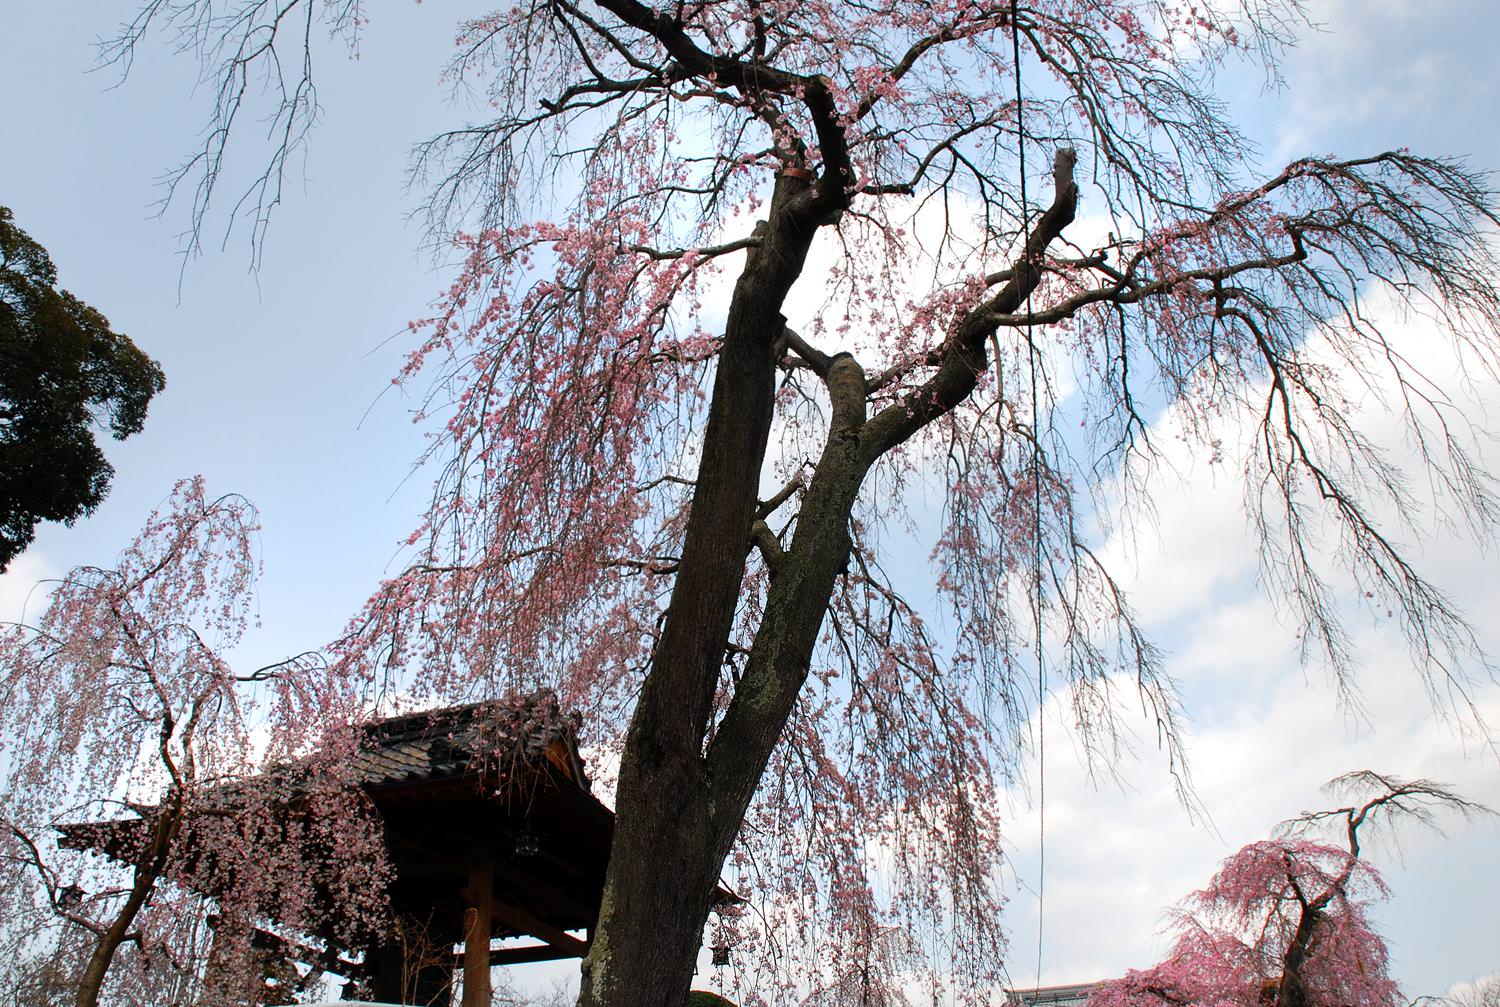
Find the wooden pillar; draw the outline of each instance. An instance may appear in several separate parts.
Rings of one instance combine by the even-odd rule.
[[[368,979],[369,985],[368,994],[375,1002],[394,1003],[405,1003],[403,984],[403,950],[400,942],[387,938],[383,943],[366,949],[365,961],[369,974]],[[353,983],[345,988],[352,991]],[[353,995],[345,999],[356,999]]]
[[[463,1007],[491,1007],[490,954],[490,939],[493,932],[494,886],[494,871],[489,852],[485,851],[479,854],[472,863],[467,893],[469,904],[464,916]]]

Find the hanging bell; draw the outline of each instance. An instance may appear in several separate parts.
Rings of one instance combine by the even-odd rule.
[[[541,837],[528,826],[516,833],[514,841],[514,855],[518,858],[529,858],[538,856],[541,851]]]

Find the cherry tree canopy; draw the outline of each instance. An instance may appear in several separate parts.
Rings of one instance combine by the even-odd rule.
[[[1358,1004],[1373,1007],[1397,1007],[1404,1002],[1397,985],[1388,977],[1386,946],[1365,915],[1364,904],[1387,894],[1377,872],[1344,850],[1303,840],[1268,840],[1247,845],[1224,862],[1206,888],[1189,896],[1173,915],[1178,939],[1163,963],[1102,985],[1089,999],[1089,1007],[1158,1007],[1181,1004],[1208,1007],[1255,1007],[1262,1004]]]
[[[1439,813],[1456,813],[1469,820],[1495,812],[1427,779],[1407,780],[1363,769],[1339,776],[1325,785],[1324,792],[1351,799],[1345,806],[1306,813],[1281,826],[1282,837],[1251,843],[1226,859],[1204,890],[1192,893],[1172,912],[1173,947],[1161,963],[1100,985],[1089,998],[1089,1007],[1166,1007],[1185,1004],[1206,1007],[1318,1007],[1349,1004],[1364,1007],[1397,1007],[1405,1001],[1397,984],[1389,977],[1387,945],[1366,915],[1366,906],[1389,894],[1377,871],[1362,859],[1362,841],[1412,823],[1436,829]],[[1339,831],[1342,847],[1311,841],[1305,834],[1330,825]]]
[[[1087,496],[1106,477],[1144,489],[1151,410],[1172,401],[1207,454],[1217,453],[1216,417],[1255,416],[1244,476],[1271,583],[1293,604],[1312,653],[1348,669],[1336,560],[1366,602],[1400,622],[1425,673],[1453,679],[1473,637],[1452,605],[1398,550],[1396,532],[1413,514],[1402,476],[1349,419],[1353,398],[1382,394],[1416,447],[1442,505],[1488,533],[1495,515],[1488,478],[1467,457],[1467,428],[1364,305],[1376,288],[1436,317],[1474,367],[1495,368],[1499,317],[1491,193],[1458,162],[1396,151],[1302,158],[1264,175],[1212,88],[1226,60],[1274,64],[1303,22],[1297,3],[1266,0],[1197,5],[1148,0],[976,2],[715,0],[650,7],[636,0],[524,0],[465,17],[447,78],[483,99],[478,117],[440,132],[416,152],[434,228],[458,246],[463,262],[431,315],[411,326],[417,343],[401,381],[424,384],[440,474],[405,570],[379,587],[335,651],[346,682],[443,702],[553,685],[620,756],[615,847],[581,1002],[682,1004],[718,874],[728,862],[757,912],[719,926],[751,932],[765,954],[746,995],[793,1001],[841,956],[885,957],[860,974],[978,994],[1000,978],[996,779],[1014,768],[1045,638],[1050,683],[1065,685],[1085,737],[1107,737],[1112,693],[1125,681],[1154,709],[1164,743],[1175,748],[1174,700],[1116,582],[1094,552],[1101,522]],[[241,202],[259,234],[278,200],[283,169],[314,121],[319,24],[353,43],[366,12],[360,0],[150,0],[118,39],[113,55],[128,61],[154,28],[198,49],[215,89],[204,144],[176,176],[201,223],[234,131],[267,83],[273,156]],[[910,529],[935,527],[930,553],[943,620],[901,591],[882,562]],[[909,930],[925,964],[891,969],[885,932]]]
[[[253,981],[250,918],[269,902],[294,931],[334,904],[344,925],[355,928],[381,918],[384,851],[338,767],[338,747],[315,764],[306,758],[350,712],[300,660],[240,673],[225,659],[253,618],[256,512],[242,497],[209,498],[201,480],[186,480],[111,567],[78,567],[55,585],[36,625],[0,625],[0,899],[6,908],[0,983],[18,989],[33,956],[55,946],[78,966],[66,988],[77,1006],[230,1003]],[[60,842],[59,833],[102,820],[130,835],[126,871],[106,866]],[[202,891],[216,892],[215,977],[204,974],[210,943]],[[259,773],[267,761],[286,762],[296,756],[304,770],[297,776]],[[296,814],[283,813],[294,795],[301,803]]]

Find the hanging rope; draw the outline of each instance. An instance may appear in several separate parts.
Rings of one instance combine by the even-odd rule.
[[[1027,311],[1026,334],[1030,375],[1033,500],[1033,570],[1035,578],[1033,600],[1036,658],[1039,849],[1037,893],[1038,907],[1036,969],[1035,985],[1040,988],[1043,954],[1046,847],[1045,842],[1045,685],[1042,628],[1041,468],[1040,464],[1037,354],[1030,315],[1031,290],[1028,284],[1022,304]],[[1010,0],[1010,19],[1015,77],[1015,93],[1020,192],[1020,206],[1023,242],[1019,270],[1029,269],[1029,205],[1027,197],[1025,143],[1017,0]],[[1018,271],[1017,276],[1027,283],[1026,273]]]

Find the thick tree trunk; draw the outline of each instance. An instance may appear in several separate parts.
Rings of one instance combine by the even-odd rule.
[[[600,927],[589,957],[581,1005],[651,1004],[672,1007],[683,1004],[717,879],[758,781],[804,681],[835,583],[849,556],[848,520],[862,479],[871,461],[848,434],[863,418],[863,373],[847,355],[834,360],[828,380],[835,393],[834,419],[828,445],[806,497],[792,549],[772,571],[766,611],[740,681],[733,712],[725,718],[705,756],[700,735],[685,758],[649,762],[638,754],[652,745],[628,746],[621,771],[620,806]],[[749,536],[748,520],[740,548],[744,552]],[[657,715],[672,715],[669,705]]]
[[[585,967],[579,1004],[618,1007],[629,1004],[680,1007],[685,1002],[721,861],[713,856],[707,839],[702,780],[687,779],[665,767],[656,772],[643,772],[638,760],[631,768],[622,767],[622,789],[627,775],[632,779],[630,811],[619,820],[625,827],[617,827],[600,919]]]
[[[684,1002],[723,855],[714,832],[710,781],[702,754],[714,695],[743,579],[772,414],[778,345],[785,327],[780,307],[802,267],[817,225],[812,213],[815,194],[804,179],[779,179],[766,222],[758,228],[759,246],[750,254],[736,286],[717,363],[700,464],[677,577],[658,644],[628,733],[620,772],[615,833],[598,924],[587,960],[579,1003],[585,1007],[621,1007],[630,1003],[676,1007]]]
[[[76,1007],[97,1007],[103,984],[118,949],[127,937],[130,927],[154,884],[154,878],[144,878],[138,874],[120,914],[100,937],[79,981]]]
[[[847,353],[811,362],[827,385],[833,407],[826,444],[801,504],[793,543],[785,553],[766,557],[771,577],[764,611],[729,708],[706,745],[711,707],[751,544],[759,477],[772,417],[776,348],[785,327],[779,308],[802,266],[817,223],[837,208],[801,182],[783,177],[778,184],[769,219],[737,285],[720,354],[680,565],[664,627],[628,733],[621,766],[614,840],[594,942],[584,963],[579,1007],[683,1007],[716,882],[756,787],[803,685],[835,584],[850,555],[849,519],[863,478],[880,456],[971,393],[985,364],[984,342],[995,329],[991,314],[1016,310],[1039,280],[1039,255],[1073,218],[1077,198],[1071,150],[1057,154],[1055,204],[1041,217],[1010,282],[960,326],[944,364],[923,390],[867,422],[865,372]]]

